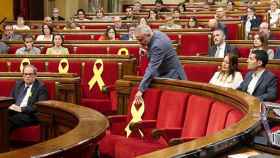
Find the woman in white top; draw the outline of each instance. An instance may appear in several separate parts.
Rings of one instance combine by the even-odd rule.
[[[220,70],[216,72],[214,74],[209,82],[211,84],[223,87],[231,88],[236,89],[240,85],[243,80],[242,74],[237,70],[238,64],[238,57],[235,55],[231,53],[228,53],[224,58]]]
[[[25,24],[24,18],[20,16],[18,16],[17,20],[17,24],[15,25],[13,25],[13,30],[30,30],[30,27],[26,25]]]
[[[253,40],[253,48],[250,49],[250,53],[248,57],[249,57],[251,53],[255,50],[265,50],[267,52],[269,59],[273,59],[274,57],[274,51],[273,49],[269,49],[268,46],[268,38],[264,35],[260,33],[258,33],[254,35]]]
[[[36,39],[36,41],[52,41],[53,37],[52,32],[53,32],[53,28],[49,25],[45,24],[42,26],[42,33],[43,33],[42,35],[38,35]]]
[[[47,55],[68,55],[69,53],[68,49],[64,47],[63,48],[63,44],[64,40],[62,35],[60,34],[56,34],[56,36],[55,34],[52,42],[53,43],[53,47],[48,48],[46,52]]]
[[[271,1],[270,10],[268,11],[270,15],[270,26],[274,28],[276,27],[280,14],[280,9],[278,8],[279,4],[278,6],[278,2],[277,0],[273,0]]]

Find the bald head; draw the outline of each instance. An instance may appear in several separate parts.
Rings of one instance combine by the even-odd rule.
[[[217,19],[210,19],[208,22],[208,27],[214,29],[212,28],[216,28],[218,24],[218,23]]]

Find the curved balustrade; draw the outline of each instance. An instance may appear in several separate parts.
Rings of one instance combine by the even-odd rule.
[[[105,116],[94,110],[74,104],[64,102],[56,101],[42,101],[37,103],[39,114],[40,121],[48,124],[52,132],[48,137],[55,137],[51,139],[37,144],[32,146],[8,152],[0,154],[0,158],[5,158],[18,157],[22,158],[39,157],[77,157],[76,153],[80,156],[87,152],[91,153],[94,150],[95,144],[104,134],[105,131],[108,126],[108,122]]]
[[[202,157],[207,155],[216,154],[235,145],[239,143],[248,136],[253,135],[259,130],[260,124],[260,102],[254,97],[248,95],[242,92],[227,88],[223,88],[212,85],[207,84],[188,81],[166,80],[154,80],[151,86],[153,88],[158,88],[164,90],[169,90],[189,93],[202,96],[209,97],[217,101],[220,101],[230,105],[244,112],[244,117],[238,122],[236,124],[214,134],[191,141],[174,146],[165,148],[154,152],[139,156],[139,158],[146,158],[151,157],[155,158],[170,157],[186,155],[193,153]],[[123,80],[119,80],[117,83],[118,90],[120,95],[119,101],[124,103],[124,106],[127,101],[126,96],[128,92],[129,87],[131,87],[139,82],[141,77],[125,76]],[[120,107],[125,114],[125,107]]]

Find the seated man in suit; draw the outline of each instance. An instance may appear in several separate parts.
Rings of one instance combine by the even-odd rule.
[[[234,47],[226,43],[225,38],[226,38],[224,33],[223,30],[219,29],[213,31],[214,45],[208,49],[208,56],[218,58],[224,58],[226,54],[231,53],[232,53],[238,56],[237,49]]]
[[[265,68],[265,67],[268,62],[268,56],[265,50],[256,50],[251,53],[251,54],[248,59],[248,69],[251,70],[246,75],[244,80],[241,84],[237,89],[250,94],[254,96],[259,98],[262,101],[273,101],[277,99],[277,77],[271,72]]]
[[[36,108],[34,105],[35,102],[48,99],[48,93],[46,87],[41,82],[36,79],[37,69],[37,68],[32,65],[26,65],[23,69],[23,80],[18,81],[12,91],[11,96],[16,99],[16,103],[11,105],[9,108],[9,117],[10,131],[14,130],[14,129],[34,124],[36,124],[38,121],[35,114],[36,114]]]

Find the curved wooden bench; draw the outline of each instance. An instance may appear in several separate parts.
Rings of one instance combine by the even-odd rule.
[[[108,126],[108,121],[103,115],[96,111],[74,104],[64,102],[49,100],[51,101],[42,101],[37,103],[39,114],[40,121],[46,123],[50,126],[50,130],[53,134],[49,134],[49,138],[54,137],[55,138],[36,144],[32,146],[0,154],[0,158],[9,158],[13,157],[30,158],[31,156],[38,157],[77,157],[77,153],[79,158],[82,154],[89,156],[95,146],[95,143],[103,136],[105,131]]]
[[[259,122],[260,118],[259,110],[260,112],[260,102],[256,98],[241,92],[226,88],[222,88],[215,86],[202,83],[198,83],[189,81],[165,80],[154,80],[150,88],[158,88],[164,90],[169,90],[194,94],[211,98],[214,100],[222,102],[232,106],[241,111],[245,114],[243,118],[238,122],[232,126],[226,128],[212,135],[207,136],[200,138],[184,143],[170,147],[147,154],[138,157],[144,158],[153,157],[153,158],[170,157],[185,155],[200,155],[207,154],[209,155],[216,154],[238,144],[252,134],[259,130],[260,124]],[[127,94],[130,94],[129,89],[140,81],[140,77],[129,76],[125,76],[123,80],[120,80],[116,83],[118,84],[117,88],[120,96],[119,101],[120,105],[127,105]],[[120,107],[120,111],[125,112],[125,107]]]

